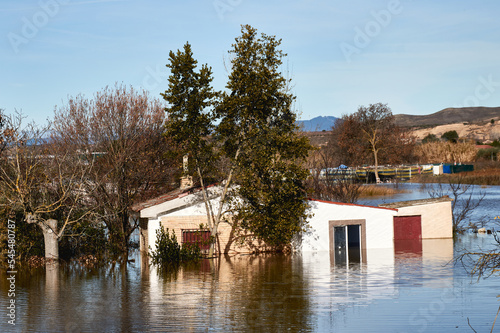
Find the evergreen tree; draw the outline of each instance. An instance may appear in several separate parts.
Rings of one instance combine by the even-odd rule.
[[[200,70],[196,72],[197,62],[193,57],[190,43],[185,43],[183,51],[170,52],[167,67],[170,68],[169,87],[162,96],[169,104],[166,109],[168,116],[165,135],[170,138],[181,147],[183,153],[189,155],[193,171],[185,170],[184,176],[193,173],[197,176],[201,186],[207,213],[208,226],[214,239],[217,234],[217,229],[221,219],[222,211],[213,207],[205,186],[205,176],[211,173],[217,156],[213,142],[208,139],[214,127],[215,116],[212,107],[217,95],[211,86],[212,76],[211,68],[203,64]],[[215,244],[211,244],[209,255],[213,254]],[[225,199],[225,193],[219,198],[222,204]]]
[[[301,164],[305,159],[311,146],[306,138],[298,135],[296,116],[291,107],[295,97],[289,91],[290,80],[283,77],[280,68],[283,59],[286,55],[278,48],[281,42],[273,36],[262,35],[258,38],[256,29],[247,25],[242,27],[242,35],[237,39],[230,52],[232,69],[227,86],[228,92],[224,94],[217,111],[221,121],[216,131],[226,156],[230,157],[237,168],[238,197],[242,200],[237,201],[236,216],[240,226],[258,238],[273,246],[281,246],[289,244],[293,236],[302,229],[307,213],[304,184],[308,174]]]
[[[190,46],[186,44],[183,52],[171,53],[168,66],[171,71],[168,90],[162,95],[169,104],[166,110],[169,115],[169,122],[166,133],[182,146],[190,154],[194,172],[198,177],[202,186],[211,235],[216,237],[218,225],[223,220],[223,210],[232,202],[238,225],[258,238],[276,246],[287,245],[296,233],[301,230],[306,216],[307,204],[305,200],[304,181],[308,173],[301,165],[311,147],[307,139],[297,135],[296,115],[292,109],[294,97],[288,90],[290,81],[284,78],[280,70],[284,53],[278,49],[281,41],[264,34],[259,38],[255,29],[247,25],[242,27],[242,35],[237,38],[232,50],[231,71],[225,93],[220,94],[220,101],[214,102],[217,95],[210,86],[212,79],[210,70],[205,64],[198,73]],[[223,188],[216,207],[212,207],[203,180],[215,162],[222,160],[226,163],[222,179]],[[207,139],[213,133],[213,142]]]

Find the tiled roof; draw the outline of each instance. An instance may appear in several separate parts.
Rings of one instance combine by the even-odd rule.
[[[179,188],[157,197],[148,200],[143,202],[134,204],[131,208],[132,211],[138,212],[144,209],[157,205],[164,203],[168,201],[201,191],[201,187],[197,186],[196,188],[195,186],[183,189]],[[205,187],[207,189],[218,184],[213,184]]]
[[[430,198],[417,200],[403,201],[379,205],[380,207],[393,208],[398,208],[412,206],[413,206],[436,203],[441,202],[451,201],[454,199],[449,198],[446,194],[445,196],[437,198]]]
[[[132,211],[138,212],[144,209],[169,201],[182,196],[187,195],[194,192],[196,188],[190,187],[191,188],[182,189],[178,188],[174,190],[162,195],[148,200],[140,203],[135,204],[131,207]]]
[[[382,209],[393,210],[397,211],[397,209],[390,207],[375,206],[371,206],[356,204],[339,202],[335,202],[322,200],[316,199],[307,199],[310,201],[322,202],[323,203],[339,205],[352,206],[369,208]]]

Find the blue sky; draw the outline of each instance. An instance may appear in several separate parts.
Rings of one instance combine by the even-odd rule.
[[[500,106],[500,19],[500,5],[499,1],[361,0],[342,1],[332,0],[207,0],[203,1],[103,0],[2,0],[0,4],[0,105],[7,114],[19,110],[38,123],[52,117],[54,107],[65,104],[70,97],[81,93],[89,97],[106,86],[113,86],[117,82],[148,90],[152,96],[159,98],[167,86],[167,64],[169,51],[179,49],[189,40],[198,63],[207,63],[213,68],[215,90],[224,89],[228,73],[223,63],[228,61],[227,51],[240,32],[241,24],[250,24],[262,32],[282,38],[282,48],[288,55],[283,69],[289,71],[297,98],[296,107],[300,119],[309,119],[321,115],[339,116],[356,111],[359,106],[377,102],[388,103],[394,114],[429,114],[447,107],[470,106]]]

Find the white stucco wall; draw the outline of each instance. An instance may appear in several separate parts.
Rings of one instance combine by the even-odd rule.
[[[309,221],[310,231],[302,235],[302,243],[300,247],[301,251],[329,251],[329,221],[336,220],[349,220],[360,219],[366,221],[366,249],[388,249],[393,248],[393,216],[397,214],[397,210],[374,207],[317,201],[310,201],[311,212],[315,215]]]
[[[445,201],[443,202],[439,202],[417,205],[398,208],[398,216],[402,216],[421,215],[422,235],[422,239],[449,238],[453,237],[451,201]]]
[[[160,220],[158,219],[149,219],[148,224],[148,239],[150,251],[152,250],[156,250],[156,230],[158,230],[160,226]]]
[[[152,250],[156,250],[156,233],[160,226],[160,221],[166,216],[183,216],[206,215],[205,205],[202,200],[201,192],[194,194],[185,194],[178,197],[150,207],[142,209],[140,212],[140,217],[148,219],[148,238],[149,246]],[[222,190],[218,185],[207,189],[210,195]],[[215,210],[218,208],[217,200],[212,200],[212,204]],[[197,203],[193,205],[194,202],[198,202]]]
[[[202,200],[201,193],[190,194],[170,200],[166,202],[143,209],[140,213],[141,218],[148,218],[148,236],[149,246],[151,250],[156,250],[156,233],[159,229],[162,221],[167,221],[171,218],[177,218],[189,217],[190,222],[186,220],[184,228],[189,229],[198,228],[199,223],[192,222],[199,219],[194,217],[200,217],[206,224],[206,208],[205,204]],[[214,214],[218,213],[219,204],[218,197],[214,199],[210,200]],[[179,241],[182,237],[179,230],[176,231],[177,238]],[[219,231],[223,231],[227,224],[219,225]],[[170,228],[178,228],[179,224],[177,223]],[[168,223],[166,225],[168,228]]]

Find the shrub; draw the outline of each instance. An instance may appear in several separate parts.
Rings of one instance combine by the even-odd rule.
[[[18,262],[26,261],[32,256],[44,256],[44,239],[39,227],[34,224],[29,224],[25,222],[23,211],[8,208],[4,206],[0,210],[0,258],[2,263],[7,263],[8,243],[8,234],[7,225],[9,220],[15,223],[15,244],[16,258]]]
[[[59,252],[61,259],[67,259],[92,255],[92,256],[101,258],[105,255],[106,246],[103,246],[107,241],[105,229],[105,225],[100,225],[93,222],[84,220],[77,224],[68,226],[67,236],[63,237],[60,241],[59,246]]]
[[[459,137],[457,132],[455,131],[457,130],[451,130],[453,131],[448,131],[444,133],[441,137],[441,138],[453,143],[456,143]]]
[[[427,136],[422,139],[422,143],[434,142],[438,142],[440,140],[435,136],[437,135],[432,134],[428,134]]]
[[[155,242],[156,246],[156,250],[151,252],[152,263],[163,268],[170,266],[179,265],[180,263],[192,261],[198,261],[201,257],[201,252],[200,247],[196,244],[185,244],[182,246],[178,243],[174,231],[170,236],[169,229],[164,229],[160,224],[160,228],[156,232],[157,237]]]
[[[498,152],[500,151],[500,149],[498,148],[491,147],[493,148],[485,149],[479,149],[477,153],[477,158],[480,159],[491,160],[496,161],[498,156]]]

